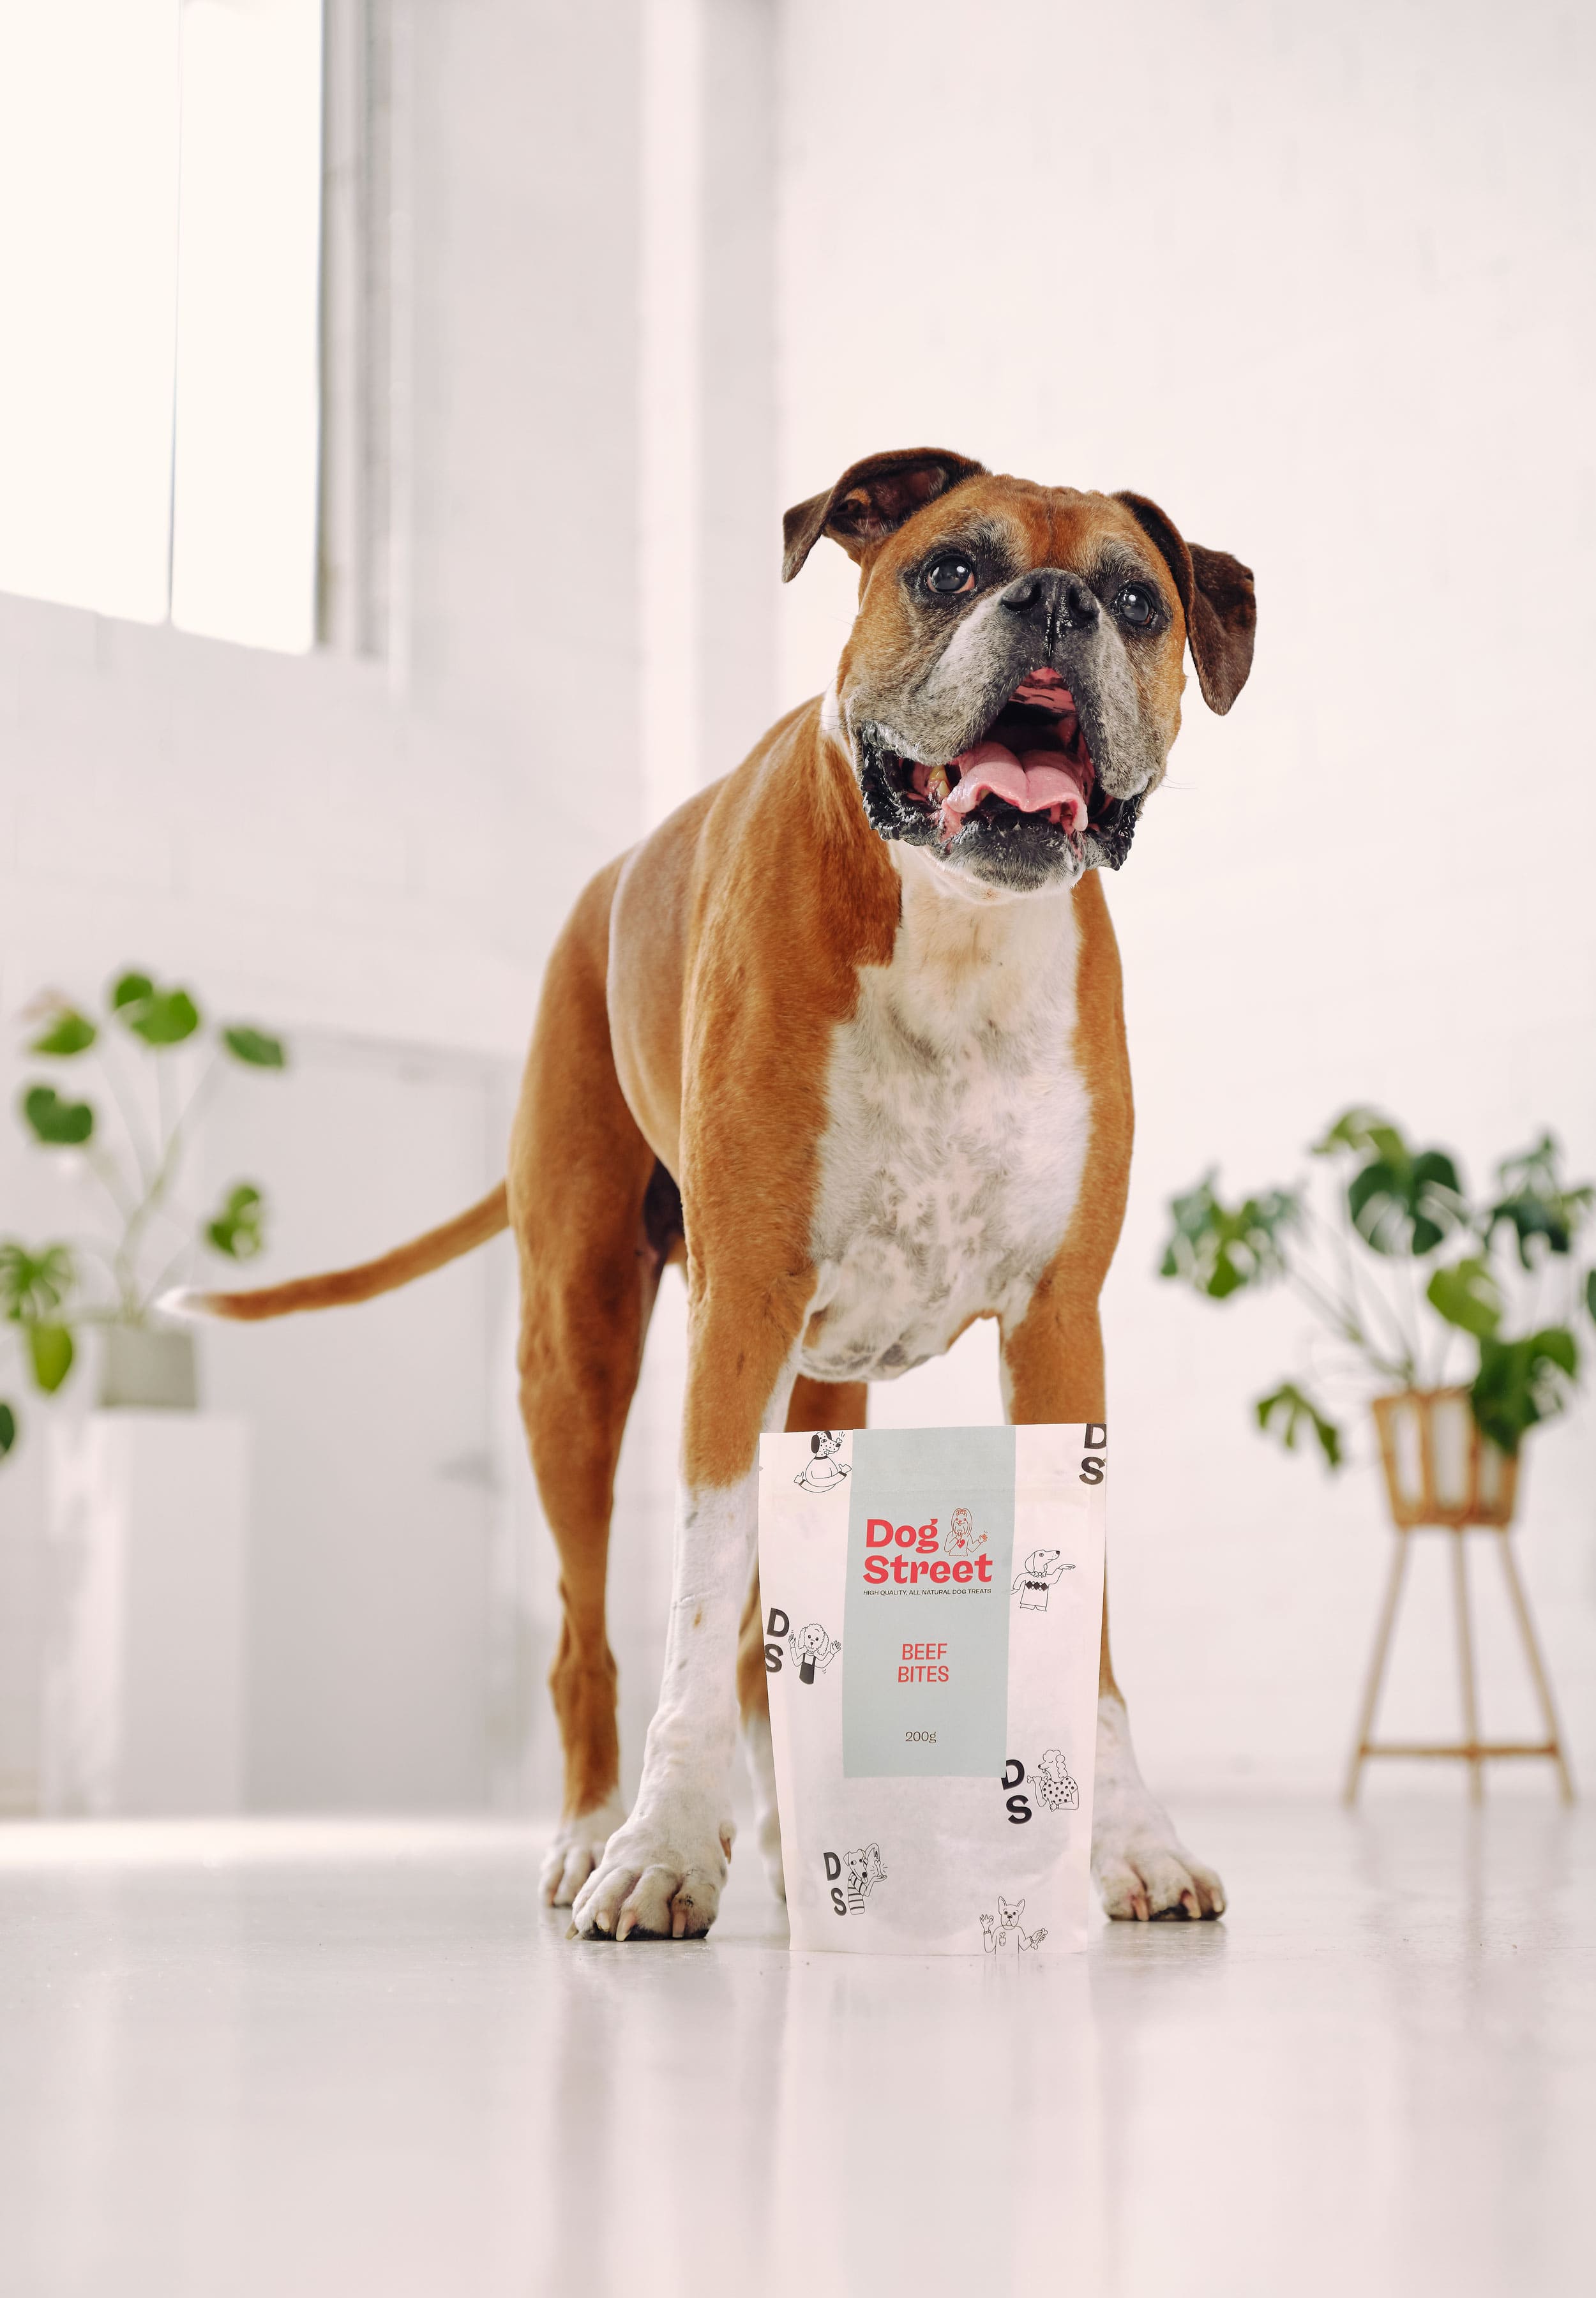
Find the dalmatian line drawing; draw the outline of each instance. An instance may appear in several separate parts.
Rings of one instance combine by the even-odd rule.
[[[1074,1570],[1074,1564],[1063,1561],[1059,1549],[1035,1549],[1027,1556],[1023,1566],[1013,1583],[1013,1589],[1021,1592],[1021,1608],[1046,1612],[1050,1590],[1065,1572]]]
[[[819,1623],[811,1623],[800,1632],[789,1635],[788,1643],[792,1663],[798,1672],[800,1683],[814,1684],[817,1670],[828,1668],[841,1651],[840,1641],[831,1638],[825,1629]]]
[[[835,1455],[842,1449],[843,1436],[841,1432],[820,1431],[811,1435],[811,1458],[794,1480],[800,1489],[814,1492],[827,1492],[836,1490],[850,1474],[848,1465],[837,1461]]]
[[[988,1544],[988,1534],[975,1534],[972,1513],[967,1508],[960,1507],[953,1511],[949,1527],[943,1539],[943,1553],[947,1556],[972,1558]]]
[[[845,1855],[845,1891],[851,1911],[862,1911],[876,1884],[888,1881],[878,1843],[872,1842]]]
[[[1047,1935],[1046,1927],[1027,1935],[1018,1922],[1026,1905],[1024,1898],[1012,1904],[999,1895],[997,1904],[997,1917],[983,1913],[979,1916],[983,1933],[983,1947],[986,1952],[999,1952],[1005,1945],[1011,1930],[1017,1938],[1021,1952],[1038,1949]]]

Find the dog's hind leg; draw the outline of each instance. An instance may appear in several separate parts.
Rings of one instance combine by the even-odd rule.
[[[606,1633],[605,1588],[615,1471],[661,1269],[678,1242],[670,1216],[680,1202],[632,1119],[615,1073],[606,1019],[604,970],[612,872],[607,872],[584,894],[551,956],[510,1146],[508,1194],[521,1274],[520,1401],[533,1468],[559,1558],[563,1624],[550,1681],[565,1754],[562,1823],[543,1864],[544,1902],[570,1905],[625,1815],[619,1796],[616,1672]]]
[[[737,1685],[742,1740],[754,1796],[757,1844],[770,1886],[780,1898],[785,1896],[773,1755],[765,1650],[765,1620],[756,1558],[740,1630],[737,1666]],[[796,1382],[785,1424],[790,1433],[864,1428],[866,1424],[868,1385],[863,1382],[828,1385],[801,1375]]]

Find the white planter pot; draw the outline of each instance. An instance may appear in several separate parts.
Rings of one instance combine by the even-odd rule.
[[[219,1813],[242,1807],[244,1747],[244,1613],[248,1444],[245,1423],[229,1416],[118,1409],[51,1427],[48,1473],[49,1579],[41,1720],[40,1804],[48,1814]]]
[[[197,1368],[194,1335],[184,1329],[137,1327],[113,1324],[104,1328],[101,1368],[99,1404],[103,1409],[195,1410],[198,1403]]]

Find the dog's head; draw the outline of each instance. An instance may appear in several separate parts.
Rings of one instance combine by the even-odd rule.
[[[1006,1930],[1016,1925],[1026,1904],[1024,1898],[1015,1903],[1009,1903],[999,1895],[998,1903],[998,1912],[1001,1927]]]
[[[861,568],[860,610],[839,667],[837,701],[866,813],[881,837],[926,848],[940,864],[1016,893],[1073,884],[1091,866],[1120,867],[1129,851],[1141,806],[1161,779],[1178,725],[1187,645],[1208,706],[1227,712],[1251,668],[1255,611],[1251,571],[1226,554],[1187,544],[1158,507],[1137,494],[1090,494],[991,475],[967,457],[917,449],[872,457],[849,467],[831,489],[786,513],[783,579],[792,580],[822,535],[836,540]]]
[[[1058,1561],[1061,1552],[1056,1547],[1031,1550],[1025,1559],[1024,1569],[1030,1577],[1038,1579],[1045,1578],[1051,1566]]]
[[[811,1623],[798,1633],[796,1640],[798,1651],[807,1657],[815,1657],[828,1645],[829,1638],[823,1626],[817,1623]]]

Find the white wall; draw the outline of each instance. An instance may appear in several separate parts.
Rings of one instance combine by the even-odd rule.
[[[1037,479],[1148,492],[1196,540],[1234,551],[1257,570],[1261,623],[1255,676],[1228,720],[1209,718],[1193,686],[1174,771],[1109,893],[1123,954],[1139,1128],[1129,1224],[1105,1302],[1118,1473],[1110,1547],[1117,1649],[1146,1760],[1165,1781],[1324,1787],[1344,1756],[1385,1548],[1368,1469],[1327,1486],[1314,1467],[1270,1453],[1248,1430],[1245,1401],[1292,1365],[1298,1319],[1284,1302],[1213,1309],[1153,1279],[1166,1199],[1217,1159],[1233,1185],[1293,1177],[1320,1123],[1354,1098],[1385,1104],[1421,1136],[1456,1145],[1472,1175],[1547,1122],[1583,1174],[1596,1169],[1596,994],[1589,862],[1596,818],[1588,694],[1596,474],[1590,425],[1596,233],[1589,153],[1596,54],[1589,16],[1542,0],[1516,9],[1361,0],[1328,11],[1256,0],[1147,0],[1132,11],[1029,0],[975,11],[949,0],[798,0],[782,12],[780,372],[783,499],[798,500],[872,449],[931,441]],[[1532,1444],[1524,1555],[1584,1772],[1596,1770],[1596,1515],[1590,1407]],[[818,553],[782,609],[783,703],[824,681],[852,609],[851,569]],[[1448,1696],[1448,1644],[1415,1638],[1412,1700]]]

